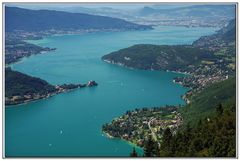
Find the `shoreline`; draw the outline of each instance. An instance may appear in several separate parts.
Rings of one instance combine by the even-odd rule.
[[[127,66],[122,63],[118,63],[114,62],[111,61],[106,59],[102,59],[102,61],[107,62],[105,63],[116,65],[121,67],[125,67],[125,68],[137,70],[150,71],[162,71],[172,73],[184,75],[193,75],[191,73],[185,72],[174,71],[168,70],[161,70],[147,69],[141,69]]]
[[[13,104],[9,104],[11,105],[8,104],[7,106],[5,103],[5,108],[10,108],[14,106],[24,105],[30,103],[37,102],[38,101],[47,99],[55,96],[61,94],[70,92],[74,90],[76,90],[80,88],[81,88],[80,86],[79,88],[71,89],[61,92],[57,93],[53,93],[52,95],[43,97],[41,98],[35,99],[31,99],[27,100],[24,102]]]
[[[80,31],[72,31],[72,34],[70,30],[69,32],[71,33],[52,33],[48,34],[35,38],[26,38],[22,40],[22,41],[27,43],[37,45],[35,46],[43,47],[37,43],[32,42],[45,39],[51,37],[63,36],[72,35],[78,35],[91,34],[105,32],[105,33],[112,32],[122,32],[135,31],[139,31],[154,30],[154,28],[152,26],[151,28],[141,29],[116,29],[94,30],[90,31],[86,30]],[[44,47],[46,48],[50,48],[52,50],[44,51],[44,50],[34,54],[32,54],[28,56],[24,56],[19,59],[16,61],[8,64],[4,64],[5,66],[9,66],[14,65],[14,64],[22,61],[22,59],[30,57],[34,55],[43,54],[48,54],[50,52],[57,50],[57,48]],[[60,30],[59,32],[61,32]],[[21,36],[20,37],[21,39]],[[45,53],[42,53],[43,52]]]
[[[13,67],[11,66],[19,63],[22,63],[24,60],[29,58],[33,56],[40,55],[42,55],[52,53],[56,51],[56,48],[50,48],[50,50],[45,51],[43,50],[33,54],[26,56],[24,56],[18,59],[14,62],[8,63],[9,64],[4,63],[5,67]],[[31,44],[35,45],[41,47],[42,47],[42,46],[32,43],[28,43]],[[5,57],[4,58],[5,60]]]
[[[96,30],[92,29],[87,30],[71,31],[72,30],[68,31],[62,31],[60,30],[55,33],[46,33],[39,37],[33,38],[27,38],[23,40],[23,41],[37,45],[37,44],[30,42],[33,41],[38,40],[42,40],[46,38],[57,36],[63,36],[67,35],[65,36],[72,35],[80,35],[89,34],[100,33],[117,32],[115,33],[120,32],[137,31],[144,31],[149,30],[153,30],[156,28],[151,27],[150,28],[138,29],[133,29],[135,28],[131,29],[94,29]],[[58,32],[60,33],[57,33]]]
[[[74,87],[69,87],[70,86],[65,84],[61,85],[55,85],[55,90],[57,90],[57,91],[43,95],[38,95],[38,98],[32,98],[32,97],[28,99],[27,97],[27,100],[25,96],[22,98],[20,99],[24,99],[25,97],[25,100],[21,100],[14,102],[14,99],[12,103],[13,104],[6,104],[6,96],[5,99],[5,107],[14,106],[24,104],[30,103],[35,101],[42,100],[52,97],[59,94],[71,92],[71,91],[76,90],[82,88],[89,87],[93,87],[98,85],[95,81],[89,80],[91,81],[87,81],[89,82],[85,84],[75,84]],[[10,102],[13,100],[9,101]],[[71,84],[69,85],[71,86]]]
[[[110,123],[107,123],[102,126],[102,130],[105,135],[110,138],[116,138],[124,141],[133,146],[143,149],[145,148],[145,144],[149,135],[153,138],[155,137],[154,142],[160,145],[163,134],[162,132],[158,133],[157,132],[161,131],[169,127],[174,135],[182,124],[183,120],[182,116],[178,110],[181,107],[177,106],[171,106],[165,105],[167,106],[151,107],[145,107],[138,108],[118,117],[117,119],[113,119]],[[129,128],[129,124],[133,127],[131,131],[127,130]],[[156,131],[152,130],[156,128],[158,129]]]
[[[127,66],[121,63],[116,63],[109,60],[103,59],[101,60],[109,64],[117,65],[117,66],[126,68],[132,70],[139,70],[154,71],[162,71],[170,73],[179,74],[183,75],[183,77],[185,77],[189,75],[193,75],[191,73],[183,72],[176,71],[166,70],[159,70],[145,69],[141,69],[130,67]],[[183,95],[183,96],[180,96],[183,101],[187,104],[191,103],[189,102],[191,101],[187,99],[187,100],[182,97],[185,96],[187,93],[186,91]],[[175,83],[174,77],[172,81],[174,84],[178,84],[185,88],[186,88],[190,90],[191,90],[191,88],[183,86],[183,84],[176,82]]]
[[[111,136],[110,134],[102,130],[101,130],[104,135],[109,139],[118,139],[125,142],[130,145],[143,150],[144,147],[139,146],[136,144],[124,139],[116,137]]]
[[[131,30],[127,29],[119,29],[113,30],[115,29],[110,30],[112,29],[104,30],[88,31],[84,31],[69,33],[57,33],[50,35],[49,35],[45,37],[40,38],[39,40],[53,36],[66,36],[71,35],[69,36],[74,35],[80,35],[89,34],[102,33],[117,32],[115,33],[119,32],[123,32],[134,31],[141,31],[152,30],[155,28],[150,28],[148,29],[129,29]]]

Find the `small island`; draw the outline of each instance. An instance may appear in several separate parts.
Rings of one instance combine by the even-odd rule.
[[[70,91],[74,89],[86,87],[91,87],[99,85],[94,81],[92,80],[85,84],[72,84],[52,85],[45,81],[39,78],[29,76],[25,74],[15,71],[14,71],[10,68],[6,68],[5,71],[5,105],[15,105],[29,102],[41,99],[48,98],[57,94]]]
[[[163,107],[146,108],[136,109],[132,111],[128,111],[123,115],[117,118],[113,119],[111,123],[104,124],[102,127],[102,131],[110,138],[119,138],[130,142],[138,146],[143,147],[149,136],[151,135],[152,137],[158,144],[160,146],[161,139],[165,129],[169,128],[174,135],[178,128],[182,123],[182,118],[178,110],[179,107],[175,106],[167,106]]]
[[[86,86],[90,87],[99,85],[95,82],[96,81],[90,80],[87,84]]]

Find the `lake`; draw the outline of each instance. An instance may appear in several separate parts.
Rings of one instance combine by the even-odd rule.
[[[185,104],[181,97],[188,89],[172,82],[173,78],[181,75],[175,73],[160,71],[153,71],[135,70],[106,63],[101,60],[101,56],[120,49],[136,44],[190,44],[201,36],[214,33],[217,29],[215,28],[204,28],[200,27],[192,28],[168,26],[158,26],[154,30],[138,31],[112,32],[103,32],[74,35],[63,35],[53,36],[39,40],[29,41],[44,47],[58,48],[56,51],[25,58],[21,61],[12,65],[12,69],[34,76],[42,78],[52,84],[75,83],[85,83],[90,80],[94,80],[99,84],[97,87],[80,89],[75,90],[71,92],[60,94],[50,98],[26,104],[8,107],[5,110],[5,153],[7,157],[14,156],[102,156],[129,156],[133,145],[118,139],[110,139],[101,133],[101,126],[106,123],[132,109],[143,107],[163,106],[167,104],[172,105]],[[142,148],[137,148],[138,153],[142,153]]]

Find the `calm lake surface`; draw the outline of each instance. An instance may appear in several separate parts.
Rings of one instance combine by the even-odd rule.
[[[109,32],[93,33],[78,35],[67,35],[55,36],[31,42],[45,47],[57,48],[56,52],[32,56],[12,65],[12,69],[34,76],[39,77],[53,84],[74,83],[85,83],[89,80],[94,80],[99,84],[97,87],[80,89],[65,93],[43,100],[21,105],[7,107],[5,111],[5,152],[6,156],[128,156],[132,149],[132,145],[124,141],[117,139],[110,139],[103,135],[101,131],[102,125],[123,114],[128,110],[134,109],[138,107],[145,107],[160,106],[168,104],[173,105],[184,104],[180,96],[188,90],[179,85],[172,82],[173,78],[179,75],[174,73],[158,71],[150,71],[134,70],[105,63],[100,58],[104,55],[117,50],[136,44],[190,44],[201,36],[211,34],[215,32],[217,28],[201,28],[171,27],[163,26],[147,31],[115,32]],[[142,149],[138,148],[138,152],[142,154]]]

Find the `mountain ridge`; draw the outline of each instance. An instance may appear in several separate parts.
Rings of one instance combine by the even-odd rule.
[[[115,29],[124,30],[147,29],[151,29],[152,26],[140,25],[120,19],[103,16],[92,15],[83,13],[73,13],[61,11],[49,10],[32,10],[15,7],[9,7],[5,6],[5,28],[7,32],[19,30],[28,31],[36,31],[53,30],[51,29],[58,30],[74,30],[99,29]]]

